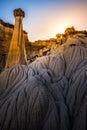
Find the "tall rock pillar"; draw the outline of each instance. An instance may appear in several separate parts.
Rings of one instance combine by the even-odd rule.
[[[23,31],[22,26],[22,20],[24,16],[25,18],[25,14],[24,11],[23,11],[19,8],[20,9],[16,9],[14,10],[15,22],[14,29],[12,38],[9,50],[6,63],[6,68],[9,67],[13,66],[17,64],[25,64],[26,63],[24,51],[25,50],[24,39]]]

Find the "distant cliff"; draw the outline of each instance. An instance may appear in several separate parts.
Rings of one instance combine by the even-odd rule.
[[[56,38],[51,38],[47,40],[39,40],[34,42],[30,42],[28,38],[27,32],[26,31],[22,31],[24,32],[25,46],[26,53],[27,59],[28,64],[35,60],[37,57],[41,57],[42,56],[51,54],[51,52],[62,44],[66,42],[68,38],[73,37],[77,37],[78,34],[80,38],[82,34],[87,36],[87,31],[78,31],[76,30],[72,27],[71,27],[66,29],[64,34],[60,35],[62,34],[58,34],[57,33]],[[12,37],[14,27],[15,26],[9,23],[7,23],[2,20],[0,20],[0,71],[2,71],[4,69],[7,56],[9,49],[10,44]]]
[[[50,38],[52,39],[44,40],[39,40],[34,42],[30,42],[26,45],[29,47],[26,47],[26,50],[28,50],[27,53],[27,57],[28,63],[32,62],[33,61],[38,57],[45,56],[43,55],[48,55],[52,52],[51,51],[55,49],[58,44],[57,43],[57,39],[55,38]]]
[[[27,33],[26,31],[22,31],[24,32],[25,45],[27,57],[28,63],[29,63],[35,60],[37,56],[38,57],[42,56],[48,54],[49,54],[50,50],[54,49],[57,42],[57,39],[52,38],[48,40],[39,40],[34,42],[30,42],[28,39]],[[10,44],[12,37],[14,26],[13,24],[7,23],[0,19],[0,71],[3,70],[3,69],[5,66],[7,55],[9,50]]]

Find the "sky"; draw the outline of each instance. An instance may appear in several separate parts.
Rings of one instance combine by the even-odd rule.
[[[55,38],[57,33],[63,33],[66,28],[69,27],[73,26],[78,30],[87,30],[87,0],[0,0],[0,19],[4,20],[6,22],[10,22],[8,23],[14,24],[15,19],[13,15],[13,10],[17,8],[21,8],[25,13],[25,17],[23,20],[23,29],[28,32],[28,36],[30,41],[43,40],[51,38]]]

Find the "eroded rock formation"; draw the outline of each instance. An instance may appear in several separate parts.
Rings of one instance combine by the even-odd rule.
[[[26,62],[25,55],[27,54],[24,53],[25,47],[25,42],[24,38],[23,29],[22,21],[25,16],[25,15],[24,11],[20,8],[16,9],[14,11],[15,22],[13,34],[9,49],[8,56],[7,54],[6,66],[4,67],[11,67],[18,64],[26,64],[27,60]]]
[[[14,26],[14,25],[7,23],[2,20],[0,20],[0,71],[4,69],[6,62],[7,56],[9,49],[12,37]],[[24,36],[24,39],[26,44],[29,42],[28,39],[27,33],[25,31],[23,32]]]
[[[72,37],[74,38],[69,38],[67,42],[66,43],[62,45],[53,52],[50,55],[39,58],[30,64],[26,66],[24,65],[15,66],[11,68],[7,69],[0,74],[0,129],[3,130],[5,129],[10,130],[86,130],[87,118],[87,36],[85,35],[80,35]]]
[[[27,57],[26,55],[27,61],[28,63],[32,63],[30,62],[35,61],[35,59],[42,56],[51,54],[52,51],[56,49],[56,48],[60,46],[61,43],[65,43],[65,42],[69,37],[73,37],[73,34],[77,34],[76,35],[79,33],[84,35],[86,34],[87,36],[87,31],[78,31],[74,30],[76,31],[72,34],[73,33],[67,34],[69,33],[63,34],[62,35],[62,41],[60,38],[60,34],[56,35],[57,37],[58,38],[53,38],[46,40],[39,40],[34,42],[30,42],[28,39],[28,36],[26,32],[24,30],[24,38],[26,51]],[[11,41],[13,32],[14,25],[7,23],[3,22],[5,21],[0,20],[0,72],[5,68],[7,56]],[[70,28],[68,28],[67,33],[69,29]]]
[[[56,49],[57,41],[56,39],[52,39],[52,38],[48,40],[39,40],[34,42],[30,42],[28,39],[27,31],[26,33],[24,30],[25,49],[26,48],[27,59],[28,63],[30,63],[36,59],[38,57],[40,57],[44,55],[50,54],[50,50],[53,50],[55,47]],[[10,45],[13,33],[14,27],[14,25],[7,23],[2,20],[0,20],[0,70],[1,72],[4,68],[6,64],[6,61]]]
[[[26,46],[26,47],[28,57],[27,55],[28,59],[27,59],[30,64],[33,60],[34,62],[36,58],[39,57],[46,55],[49,55],[51,52],[53,50],[58,46],[57,41],[57,39],[55,38],[50,38],[52,39],[44,40],[39,40],[34,42],[30,42],[29,45],[27,43],[28,46]],[[27,47],[29,48],[28,50]]]

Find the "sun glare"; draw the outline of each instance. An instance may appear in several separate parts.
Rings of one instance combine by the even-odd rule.
[[[62,26],[60,27],[56,27],[54,30],[55,35],[56,34],[60,33],[60,34],[64,33],[64,32],[66,28],[67,27]]]
[[[56,34],[61,33],[59,34],[63,34],[65,31],[67,27],[71,27],[73,25],[70,21],[66,20],[65,22],[58,23],[55,25],[54,32]],[[62,19],[62,21],[63,21],[63,20]]]

